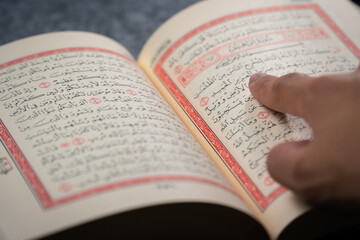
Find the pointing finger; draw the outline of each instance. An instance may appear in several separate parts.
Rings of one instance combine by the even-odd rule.
[[[261,73],[257,73],[250,78],[249,87],[251,92],[259,102],[272,109],[281,112],[288,113],[305,118],[306,120],[308,113],[308,108],[311,103],[309,92],[309,84],[312,78],[304,74],[294,73],[289,74],[279,77],[268,75]]]

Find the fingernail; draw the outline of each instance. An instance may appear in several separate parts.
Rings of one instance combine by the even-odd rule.
[[[267,76],[267,74],[261,73],[257,73],[253,75],[250,77],[250,84],[253,84],[260,79],[266,76]]]

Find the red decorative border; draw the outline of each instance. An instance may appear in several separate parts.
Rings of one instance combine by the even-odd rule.
[[[45,203],[44,206],[46,207],[51,200],[48,194],[28,163],[22,153],[17,146],[9,134],[2,122],[0,120],[0,136],[13,158],[14,159],[29,183],[32,186],[33,190],[41,201]]]
[[[190,64],[186,68],[177,78],[177,79],[184,88],[199,74],[206,69],[215,64],[231,56],[254,49],[267,46],[284,43],[301,41],[316,40],[330,38],[322,29],[318,28],[303,29],[286,30],[269,33],[258,34],[228,43],[208,52]],[[226,54],[221,53],[221,50],[229,46],[237,43],[243,41],[256,40],[254,39],[268,37],[272,36],[280,38],[275,41],[269,42],[265,42],[258,44],[255,46],[241,49],[241,50]]]
[[[261,211],[265,210],[280,194],[287,190],[283,187],[280,187],[274,190],[269,196],[265,197],[259,190],[237,163],[221,142],[198,114],[176,86],[170,77],[166,73],[162,66],[166,59],[182,44],[190,38],[203,31],[218,24],[231,20],[242,17],[265,13],[286,11],[293,10],[303,10],[310,9],[316,12],[321,19],[327,24],[346,46],[354,53],[357,58],[360,58],[360,51],[355,46],[324,12],[319,6],[311,4],[312,5],[305,5],[287,6],[266,8],[242,12],[226,16],[212,21],[202,25],[184,36],[170,47],[160,59],[156,65],[154,71],[159,77],[188,115],[218,153],[227,165],[233,172],[245,189],[250,195]],[[188,84],[185,82],[180,84],[184,87]]]
[[[172,175],[156,176],[132,179],[114,183],[98,187],[78,193],[59,199],[53,200],[50,196],[34,171],[18,147],[14,140],[10,135],[2,121],[0,119],[0,137],[8,149],[24,177],[31,187],[33,191],[45,209],[48,209],[67,203],[104,192],[116,189],[142,184],[147,184],[155,182],[174,181],[193,182],[211,185],[227,191],[237,196],[237,194],[231,189],[217,182],[202,178],[188,176]],[[121,54],[109,50],[96,48],[68,48],[64,49],[61,49],[44,52],[39,53],[25,57],[0,65],[0,70],[13,65],[37,58],[55,54],[59,54],[69,52],[77,52],[86,51],[107,53],[121,57],[136,65],[136,63],[131,59]]]
[[[118,56],[123,58],[136,65],[136,62],[130,58],[118,53],[109,50],[97,48],[91,48],[79,47],[77,48],[68,48],[53,50],[39,53],[31,55],[21,58],[5,63],[1,65],[0,66],[0,70],[7,67],[20,63],[37,58],[51,55],[64,53],[71,52],[81,52],[85,51],[96,52],[106,53]]]

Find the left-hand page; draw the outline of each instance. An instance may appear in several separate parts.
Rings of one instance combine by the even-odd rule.
[[[248,211],[197,143],[152,86],[126,50],[113,40],[95,34],[76,32],[62,32],[42,35],[14,42],[0,48],[0,234],[10,239],[20,239],[38,237],[107,215],[156,204],[191,201],[216,203]]]

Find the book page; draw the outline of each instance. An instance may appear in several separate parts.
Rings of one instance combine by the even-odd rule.
[[[67,32],[42,35],[15,42],[0,48],[0,224],[2,233],[8,239],[21,239],[38,237],[104,216],[143,207],[159,204],[181,202],[203,202],[220,204],[248,212],[244,204],[202,149],[150,83],[125,49],[110,39],[95,34],[76,32]]]
[[[300,72],[311,75],[317,75],[326,73],[349,72],[355,70],[359,62],[360,53],[359,49],[360,37],[355,23],[360,21],[359,12],[356,6],[347,1],[292,1],[288,0],[268,1],[208,1],[202,2],[182,12],[167,22],[151,37],[140,54],[139,63],[164,96],[168,100],[190,130],[245,200],[264,224],[272,237],[276,237],[289,222],[308,209],[306,205],[272,179],[266,169],[266,157],[271,148],[279,142],[307,139],[311,138],[311,130],[301,118],[275,112],[261,105],[250,93],[248,87],[249,78],[253,73],[261,72],[276,75],[281,75],[292,72]]]

